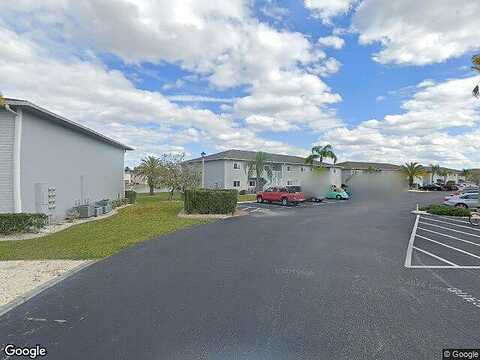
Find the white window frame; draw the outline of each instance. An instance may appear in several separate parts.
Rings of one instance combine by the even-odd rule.
[[[233,165],[233,169],[238,170],[240,169],[240,166],[238,162],[234,162]]]
[[[240,180],[234,180],[233,183],[233,187],[236,187],[234,188],[239,187],[240,187]],[[238,184],[238,185],[235,184],[239,183]]]

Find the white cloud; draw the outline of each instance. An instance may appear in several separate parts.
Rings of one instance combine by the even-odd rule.
[[[480,76],[461,79],[453,79],[425,87],[418,87],[416,93],[409,99],[402,104],[403,113],[394,115],[388,115],[382,120],[371,120],[365,121],[353,128],[338,128],[328,131],[320,140],[324,142],[332,143],[343,159],[381,161],[400,163],[413,160],[425,163],[439,162],[444,166],[449,166],[458,168],[479,167],[480,161],[480,102],[471,96],[471,88],[480,80]]]
[[[244,120],[249,126],[249,128],[255,131],[266,131],[281,132],[294,130],[298,130],[298,127],[293,125],[286,121],[281,119],[276,119],[272,117],[267,116],[255,115],[251,115]]]
[[[205,96],[193,95],[174,95],[170,96],[167,96],[167,99],[174,102],[202,102],[223,103],[231,103],[235,100],[232,98],[221,98]]]
[[[356,0],[304,0],[304,4],[306,8],[312,11],[314,15],[322,20],[325,24],[330,24],[333,17],[340,15],[344,15],[348,13],[352,7]]]
[[[245,86],[250,92],[246,99],[238,99],[234,108],[241,110],[233,115],[244,118],[252,115],[277,116],[294,126],[301,122],[315,124],[316,128],[336,126],[340,122],[334,117],[329,105],[341,100],[340,96],[332,92],[318,76],[326,76],[338,71],[340,64],[333,58],[327,59],[319,44],[312,44],[308,37],[300,33],[276,29],[255,19],[251,12],[251,0],[234,0],[226,2],[220,0],[208,1],[126,0],[84,1],[64,0],[60,3],[21,0],[19,4],[10,4],[2,8],[3,16],[15,18],[25,24],[26,34],[44,42],[53,42],[57,37],[85,49],[115,54],[128,63],[141,64],[145,62],[160,63],[166,62],[176,64],[192,72],[202,79],[207,79],[210,86],[223,89]],[[267,94],[284,99],[292,106],[288,110],[282,104],[282,110],[256,113],[254,105],[248,110],[242,103],[257,103],[260,108]],[[182,86],[184,82],[165,85],[164,89]],[[59,32],[52,35],[50,30],[59,28]]]
[[[421,65],[442,62],[450,58],[457,57],[471,51],[480,49],[480,29],[478,25],[478,21],[480,14],[480,2],[467,0],[398,0],[394,1],[374,0],[364,0],[357,9],[353,19],[353,26],[360,34],[360,42],[364,44],[381,43],[382,49],[372,58],[381,63],[389,63]]]
[[[317,42],[321,45],[331,47],[335,49],[341,49],[344,45],[345,43],[344,39],[341,38],[337,36],[329,36],[325,37],[320,37]]]
[[[260,149],[269,151],[298,153],[302,150],[277,141],[263,139],[250,130],[241,127],[229,117],[216,114],[209,110],[178,106],[167,99],[161,93],[137,89],[121,72],[109,69],[98,63],[93,63],[77,58],[61,59],[49,57],[44,49],[12,31],[0,27],[0,67],[2,71],[1,89],[5,96],[26,99],[123,142],[134,146],[138,150],[129,155],[131,159],[137,159],[147,154],[159,154],[165,151],[183,151],[185,144],[198,142],[221,149],[231,148],[252,149]]]

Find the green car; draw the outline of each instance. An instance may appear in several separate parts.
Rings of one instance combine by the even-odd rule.
[[[326,197],[328,199],[332,199],[345,200],[349,199],[349,195],[342,189],[336,188],[332,188],[327,192]]]

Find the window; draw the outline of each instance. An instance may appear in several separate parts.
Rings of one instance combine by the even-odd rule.
[[[233,181],[233,187],[240,187],[240,181]]]
[[[287,166],[287,171],[291,171],[291,167],[289,166]]]
[[[287,180],[287,185],[293,185],[293,181],[291,180]]]
[[[239,163],[234,162],[236,163],[233,164],[233,168],[236,169],[240,169]]]
[[[301,170],[301,172],[304,172],[304,167],[302,165]]]
[[[249,186],[252,187],[254,187],[256,185],[254,180],[250,180],[249,182]]]
[[[273,188],[269,188],[264,191],[266,192],[273,192]]]

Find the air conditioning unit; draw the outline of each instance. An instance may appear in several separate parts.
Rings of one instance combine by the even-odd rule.
[[[79,217],[82,218],[88,218],[94,216],[95,216],[95,207],[92,205],[80,205],[79,207],[78,205]]]
[[[103,207],[95,207],[95,216],[100,216],[100,215],[104,214]]]

